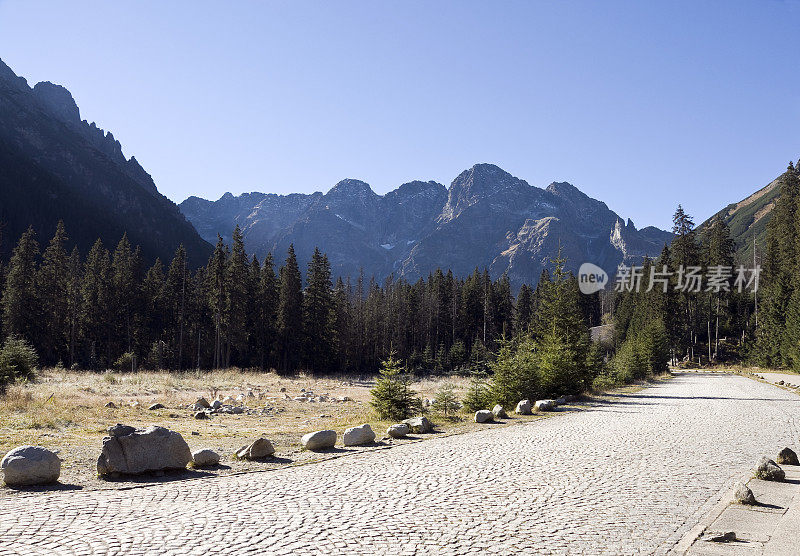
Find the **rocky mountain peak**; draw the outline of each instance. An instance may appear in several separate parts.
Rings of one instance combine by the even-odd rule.
[[[463,172],[452,182],[448,192],[448,199],[441,216],[441,221],[449,221],[456,217],[464,210],[470,206],[490,197],[502,194],[513,195],[523,194],[532,189],[526,182],[515,177],[493,164],[480,163]]]
[[[80,124],[81,120],[79,109],[71,93],[65,87],[46,81],[35,84],[33,92],[37,98],[52,114],[65,123],[72,125]]]
[[[18,89],[29,90],[26,78],[17,76],[12,69],[8,66],[0,58],[0,82],[5,82],[14,88]]]
[[[360,180],[354,179],[343,179],[327,192],[326,196],[331,197],[347,197],[354,198],[377,197],[377,196],[371,188],[369,184]]]

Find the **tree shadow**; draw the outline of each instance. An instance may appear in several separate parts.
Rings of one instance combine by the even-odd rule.
[[[208,477],[215,477],[217,475],[208,471],[196,469],[187,469],[183,470],[169,470],[162,472],[148,472],[135,475],[117,474],[113,474],[102,477],[102,480],[111,483],[129,483],[138,484],[161,483],[167,483],[197,478]]]

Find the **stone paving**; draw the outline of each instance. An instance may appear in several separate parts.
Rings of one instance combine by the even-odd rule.
[[[22,493],[0,501],[0,553],[39,554],[69,553],[180,554],[232,553],[241,554],[406,554],[421,553],[472,554],[551,553],[623,554],[667,552],[717,501],[733,480],[764,454],[773,454],[785,445],[797,447],[800,396],[744,377],[706,373],[684,373],[664,383],[608,402],[533,423],[429,440],[279,471],[171,483],[127,490]]]

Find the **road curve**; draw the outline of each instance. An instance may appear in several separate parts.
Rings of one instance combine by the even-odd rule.
[[[68,491],[21,493],[0,501],[0,552],[27,554],[205,554],[212,553],[295,554],[517,553],[524,550],[542,553],[647,554],[667,552],[717,500],[732,480],[747,470],[762,455],[773,455],[785,445],[797,449],[800,396],[744,377],[709,373],[683,373],[660,385],[538,422],[434,439],[279,471],[171,483],[122,491]]]

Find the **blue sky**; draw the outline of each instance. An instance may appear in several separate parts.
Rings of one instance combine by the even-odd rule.
[[[70,88],[85,118],[115,133],[127,156],[135,155],[167,196],[178,202],[192,194],[215,199],[226,191],[323,192],[345,177],[364,179],[380,194],[414,178],[446,183],[477,162],[491,162],[541,188],[553,181],[569,181],[638,225],[668,226],[674,207],[680,202],[699,221],[764,185],[800,155],[800,32],[800,3],[787,1],[550,2],[68,2],[0,0],[0,57],[31,84],[46,79]]]

